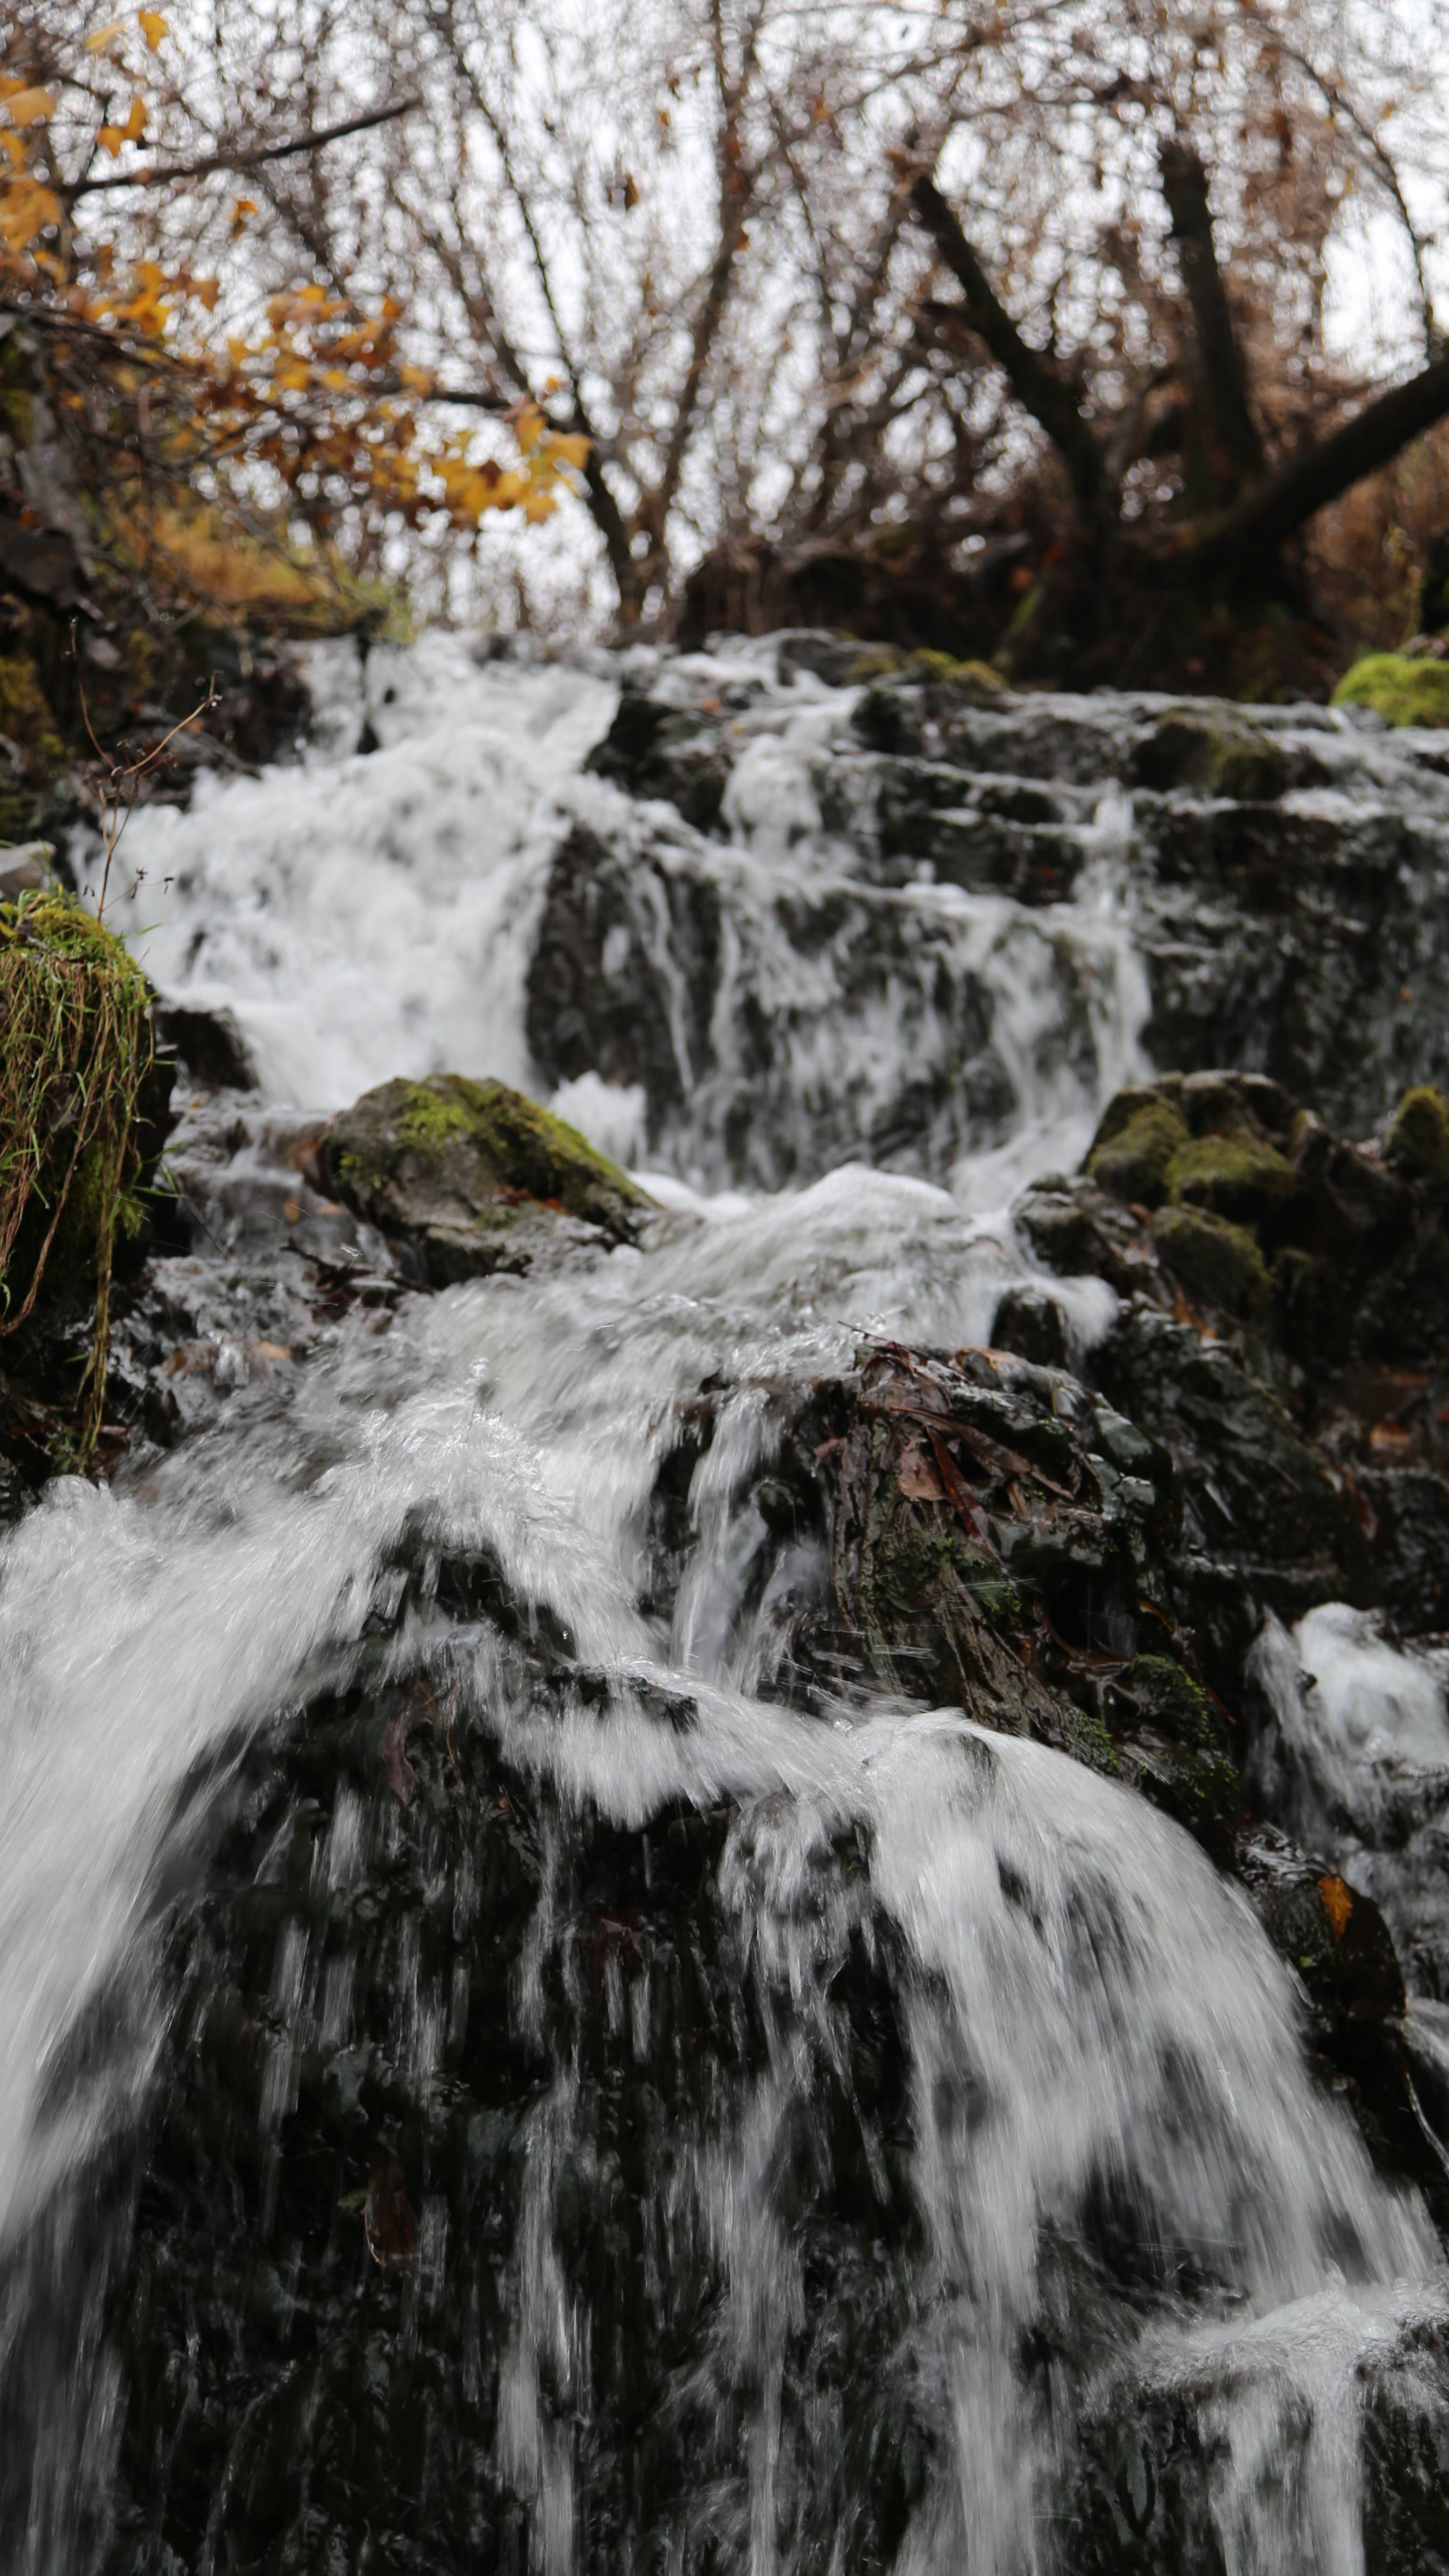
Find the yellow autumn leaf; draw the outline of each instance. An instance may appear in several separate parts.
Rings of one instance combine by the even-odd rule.
[[[106,124],[99,129],[97,139],[100,145],[112,159],[117,158],[127,138],[122,129]]]
[[[18,167],[24,163],[26,147],[18,135],[4,130],[0,135],[0,147],[14,166]]]
[[[510,418],[519,449],[527,456],[537,446],[547,429],[546,418],[536,403],[526,402],[519,407],[516,414]]]
[[[538,524],[553,514],[556,505],[552,494],[535,492],[523,503],[523,514],[527,524]]]
[[[145,102],[139,95],[132,99],[131,105],[123,131],[126,141],[138,142],[144,135],[148,119],[148,110]]]
[[[10,181],[0,193],[0,230],[12,252],[25,249],[38,238],[47,226],[60,223],[62,211],[59,201],[49,188],[34,180]]]
[[[550,442],[550,454],[562,463],[581,471],[585,468],[593,441],[583,434],[556,432]]]
[[[19,129],[24,129],[37,122],[47,119],[55,113],[55,102],[51,92],[41,87],[27,87],[11,95],[8,101],[8,111],[12,124]]]
[[[162,41],[169,32],[168,22],[160,13],[151,9],[140,9],[136,15],[149,49],[154,52],[158,50]]]
[[[124,21],[118,20],[109,23],[84,38],[84,51],[93,54],[98,53],[111,44],[124,31]]]

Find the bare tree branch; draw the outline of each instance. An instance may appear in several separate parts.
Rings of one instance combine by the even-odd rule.
[[[1299,458],[1281,467],[1253,492],[1185,546],[1162,558],[1174,576],[1222,573],[1280,546],[1312,517],[1350,487],[1392,460],[1406,444],[1449,414],[1449,357],[1443,357],[1373,402]]]
[[[68,199],[102,190],[156,186],[193,180],[224,171],[244,171],[274,161],[319,150],[334,141],[395,121],[415,109],[420,101],[412,97],[274,145],[224,151],[187,163],[156,164],[124,172],[83,177],[59,192]]]
[[[967,303],[966,318],[1007,377],[1019,401],[1056,446],[1068,470],[1079,511],[1085,520],[1096,519],[1106,493],[1105,456],[1068,386],[1027,342],[1002,304],[954,213],[928,174],[918,171],[909,184],[912,209],[935,241],[942,258],[963,289]]]

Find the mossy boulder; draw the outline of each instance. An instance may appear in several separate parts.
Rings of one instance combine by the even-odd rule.
[[[1292,783],[1293,763],[1283,746],[1257,728],[1212,721],[1202,716],[1176,713],[1166,716],[1136,748],[1132,766],[1133,784],[1161,793],[1184,787],[1213,798],[1248,803],[1276,802]]]
[[[413,1245],[430,1285],[497,1271],[524,1271],[576,1244],[631,1242],[652,1203],[625,1173],[539,1104],[499,1082],[440,1073],[415,1082],[399,1078],[371,1090],[335,1121],[326,1143],[328,1168],[337,1194],[364,1219]]]
[[[1449,662],[1385,653],[1368,655],[1355,663],[1333,691],[1333,705],[1362,706],[1382,716],[1393,726],[1443,727],[1449,724]]]
[[[999,702],[1006,696],[1006,685],[1000,674],[988,663],[977,659],[958,660],[944,652],[921,649],[911,655],[908,667],[909,676],[917,678],[934,687],[944,689],[967,706],[989,706]]]
[[[1170,1195],[1172,1162],[1191,1142],[1190,1130],[1175,1103],[1154,1089],[1126,1089],[1116,1094],[1103,1114],[1086,1166],[1089,1176],[1109,1194],[1129,1204],[1157,1207]]]
[[[1090,1177],[1117,1199],[1151,1208],[1169,1204],[1204,1209],[1237,1225],[1254,1225],[1295,1198],[1299,1178],[1283,1146],[1291,1132],[1289,1106],[1275,1086],[1210,1074],[1190,1077],[1166,1077],[1156,1085],[1128,1088],[1115,1095],[1102,1116],[1086,1165]]]
[[[1440,1090],[1428,1085],[1411,1088],[1401,1099],[1384,1139],[1384,1155],[1391,1165],[1414,1177],[1449,1185],[1449,1106]]]
[[[1198,1207],[1172,1207],[1159,1211],[1153,1227],[1154,1240],[1163,1259],[1193,1297],[1255,1320],[1266,1316],[1272,1299],[1269,1272],[1253,1234],[1245,1228]]]

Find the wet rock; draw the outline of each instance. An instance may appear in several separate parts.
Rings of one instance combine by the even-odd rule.
[[[1243,803],[1271,802],[1282,796],[1294,779],[1294,761],[1282,744],[1252,726],[1185,712],[1165,716],[1135,747],[1132,763],[1133,783],[1158,792],[1186,788],[1208,796]]]
[[[1240,1783],[1225,1711],[1179,1662],[1161,1654],[1145,1653],[1135,1656],[1108,1684],[1107,1707],[1123,1776],[1196,1836],[1225,1867],[1235,1859],[1241,1803]]]
[[[1041,1290],[1018,1287],[1007,1292],[996,1308],[991,1331],[991,1344],[1042,1367],[1067,1369],[1070,1357],[1066,1322],[1061,1305]]]
[[[1215,2436],[1213,2364],[1161,2386],[1130,2371],[1112,2374],[1085,2446],[1086,2456],[1072,2502],[1064,2563],[1072,2576],[1217,2576],[1232,2563],[1231,2540],[1248,2515],[1271,2516],[1284,2570],[1315,2545],[1297,2506],[1307,2454],[1324,2429],[1298,2355],[1282,2341],[1257,2352],[1246,2334],[1231,2352],[1236,2381],[1255,2399],[1262,2447],[1257,2460],[1240,2462]],[[1449,2465],[1449,2377],[1438,2319],[1408,2311],[1383,2321],[1365,2341],[1354,2384],[1363,2461],[1362,2504],[1341,2526],[1351,2547],[1360,2537],[1366,2576],[1437,2576],[1449,2560],[1449,2515],[1444,2502]]]
[[[130,2571],[201,2563],[259,2572],[364,2558],[467,2576],[483,2564],[535,2565],[565,2462],[609,2568],[671,2550],[681,2566],[714,2563],[696,2530],[701,2491],[728,2530],[747,2522],[754,2385],[738,2362],[745,2283],[718,2214],[751,2102],[768,2103],[795,1924],[771,1882],[789,1800],[662,1810],[632,1830],[552,1786],[544,1767],[504,1755],[500,1729],[620,1724],[627,1680],[541,1674],[528,1639],[497,1663],[489,1719],[469,1702],[433,1604],[476,1595],[481,1569],[419,1551],[398,1569],[406,1584],[351,1686],[278,1723],[241,1761],[214,1828],[207,1878],[174,1902],[164,1970],[169,2005],[143,2160],[119,2158],[106,2195],[120,2232],[99,2332],[114,2426],[99,2564]],[[932,2441],[911,2376],[909,2286],[921,2225],[913,2194],[909,2052],[889,1923],[872,1919],[866,1853],[852,1833],[812,1845],[797,1895],[806,1944],[819,1921],[820,1985],[759,2217],[809,2297],[777,2417],[795,2462],[792,2516],[823,2558],[842,2524],[869,2576],[890,2566]],[[37,2439],[11,2412],[0,2462],[0,2514],[12,2509]],[[397,1640],[430,1616],[435,1650],[398,1668]],[[564,2340],[546,2332],[547,2283],[567,2284]],[[815,2412],[820,2387],[833,2391],[828,2434]],[[777,1921],[782,1955],[751,1934]]]
[[[433,1286],[494,1271],[524,1271],[568,1248],[632,1241],[650,1203],[637,1186],[561,1121],[502,1083],[435,1074],[418,1083],[398,1079],[366,1094],[335,1121],[326,1139],[327,1165],[340,1198],[385,1234],[413,1245]]]
[[[1365,2025],[1379,2025],[1402,2018],[1405,2005],[1404,1983],[1390,1932],[1374,1900],[1351,1887],[1328,1863],[1305,1855],[1269,1824],[1256,1824],[1239,1839],[1238,1874],[1275,1946],[1302,1980],[1323,2038],[1342,2037]]]
[[[177,1058],[195,1087],[204,1090],[233,1089],[245,1091],[256,1090],[258,1078],[251,1054],[235,1016],[227,1009],[205,1010],[159,1000],[152,1011],[158,1044],[164,1052]]]
[[[590,773],[619,784],[635,797],[668,799],[696,829],[707,832],[717,828],[729,772],[728,754],[707,715],[649,696],[625,684],[608,734],[589,756],[585,766]]]
[[[1386,793],[1355,808],[1213,804],[1202,808],[1137,799],[1133,866],[1142,952],[1153,997],[1144,1040],[1155,1062],[1187,1070],[1231,1062],[1260,1070],[1340,1125],[1364,1133],[1407,1081],[1449,1077],[1431,960],[1449,951],[1449,915],[1438,821]]]
[[[1183,1207],[1162,1210],[1153,1228],[1154,1241],[1169,1269],[1179,1278],[1192,1296],[1206,1303],[1255,1320],[1265,1317],[1272,1297],[1268,1272],[1251,1232],[1203,1209]]]
[[[1240,1800],[1226,1719],[1181,1657],[1192,1652],[1175,1614],[1181,1500],[1167,1450],[1065,1371],[994,1350],[930,1356],[889,1345],[865,1345],[855,1374],[773,1391],[767,1458],[732,1502],[732,1527],[755,1530],[754,1554],[731,1560],[732,1617],[751,1614],[764,1641],[753,1688],[827,1711],[837,1699],[880,1687],[924,1706],[960,1705],[986,1727],[1030,1735],[1098,1769],[1130,1780],[1225,1860],[1230,1858]],[[673,1497],[654,1525],[675,1563],[688,1543],[679,1500],[711,1439],[724,1392],[703,1404],[694,1422],[683,1476],[667,1461],[660,1483]]]
[[[653,868],[626,867],[595,835],[578,825],[563,840],[553,860],[525,987],[525,1024],[530,1053],[542,1073],[556,1085],[592,1071],[609,1081],[644,1088],[652,1136],[682,1104],[691,1085],[711,1069],[711,1024],[720,971],[721,911],[717,887],[661,846]],[[669,968],[660,962],[660,922],[668,923]]]
[[[876,789],[877,834],[883,856],[908,862],[912,871],[927,863],[935,880],[973,891],[1000,891],[1032,906],[1067,899],[1086,859],[1083,844],[1061,827],[1060,801],[1029,781],[963,781],[961,771],[949,764],[902,758],[881,762]]]

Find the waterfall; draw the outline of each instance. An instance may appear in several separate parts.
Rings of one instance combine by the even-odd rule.
[[[772,649],[484,663],[445,638],[399,654],[319,655],[317,735],[300,762],[137,814],[126,839],[141,955],[168,1002],[231,1014],[258,1088],[186,1103],[172,1158],[196,1224],[190,1249],[157,1256],[126,1347],[169,1316],[179,1404],[201,1345],[216,1389],[168,1451],[142,1442],[107,1487],[56,1479],[0,1554],[0,2557],[26,2576],[150,2568],[633,2570],[1081,2576],[1109,2568],[1364,2576],[1367,2484],[1446,2444],[1443,2252],[1420,2198],[1383,2174],[1309,2058],[1294,1981],[1235,1884],[1167,1815],[1062,1751],[855,1679],[806,1703],[789,1678],[789,1623],[826,1583],[815,1536],[762,1545],[790,1433],[781,1393],[849,1374],[865,1349],[981,1347],[1005,1296],[1046,1279],[1011,1206],[1024,1182],[1075,1163],[1110,1092],[1150,1071],[1151,982],[1141,852],[1153,815],[1123,782],[1143,702],[1050,700],[979,719],[976,783],[1034,782],[1060,869],[1042,900],[891,853],[855,690],[778,672]],[[659,1204],[639,1241],[542,1273],[324,1308],[302,1278],[338,1216],[297,1180],[324,1114],[384,1077],[442,1068],[524,1085],[634,1165]],[[1266,1628],[1255,1661],[1277,1811],[1378,1896],[1407,1953],[1436,1923],[1430,1841],[1405,1870],[1390,1818],[1406,1769],[1449,1777],[1442,1680],[1342,1607]],[[583,764],[609,736],[623,684],[715,703],[730,769],[711,829]],[[1449,793],[1407,753],[1304,709],[1276,737],[1317,746],[1306,819],[1398,800],[1439,832]],[[578,834],[596,850],[598,973],[622,995],[611,1061],[542,1060],[546,957],[562,1003]],[[1090,1275],[1049,1281],[1077,1365],[1113,1325],[1117,1295]],[[182,2201],[213,2158],[228,2181],[199,2242]],[[983,811],[959,782],[932,810],[969,840]]]

